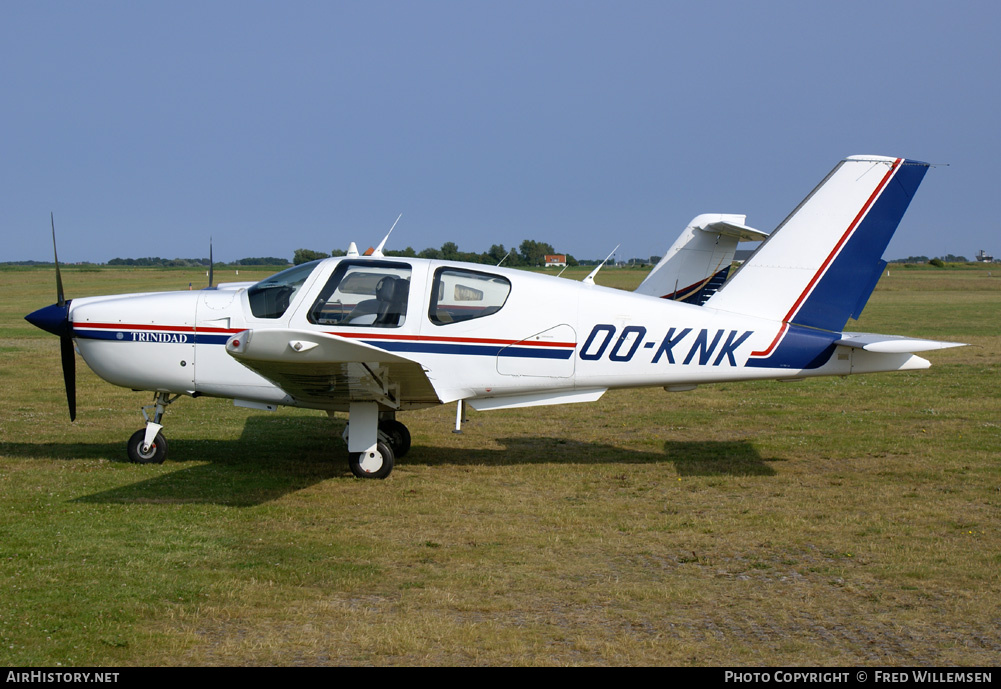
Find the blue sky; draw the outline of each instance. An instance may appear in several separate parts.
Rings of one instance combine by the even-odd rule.
[[[375,245],[402,212],[388,248],[439,246],[448,240],[471,252],[536,238],[581,258],[602,258],[620,242],[619,258],[660,255],[692,217],[703,212],[747,213],[749,225],[771,231],[840,159],[851,154],[895,155],[947,165],[929,171],[886,256],[1001,253],[1001,236],[993,208],[998,186],[1001,97],[1001,4],[985,2],[441,2],[105,2],[11,1],[0,4],[0,189],[0,261],[50,258],[49,211],[54,211],[61,260],[102,262],[117,256],[205,257],[211,235],[218,260],[267,255],[291,257],[293,250]]]

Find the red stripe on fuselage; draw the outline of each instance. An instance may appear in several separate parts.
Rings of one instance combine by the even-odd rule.
[[[686,287],[677,290],[671,293],[661,296],[660,299],[676,300],[678,294],[684,294],[684,298],[690,297],[692,293],[705,286],[714,276],[714,274],[706,278]]]
[[[205,327],[154,325],[142,324],[107,323],[73,323],[74,329],[135,330],[164,331],[181,332],[224,333],[236,334],[247,330],[247,328],[231,329]]]
[[[484,338],[447,337],[434,336],[400,335],[378,333],[340,332],[326,331],[326,334],[347,338],[403,341],[422,342],[438,342],[461,343],[507,345],[522,344],[536,346],[574,348],[577,343],[517,340]]]
[[[328,334],[353,339],[408,341],[420,342],[429,341],[460,343],[506,345],[521,344],[534,346],[572,348],[576,347],[576,343],[564,342],[533,341],[485,338],[445,337],[378,333],[344,332],[324,331]],[[116,323],[74,323],[74,328],[83,330],[88,329],[113,330],[132,330],[237,334],[253,328],[225,328]]]

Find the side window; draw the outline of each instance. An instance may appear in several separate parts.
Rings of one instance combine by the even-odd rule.
[[[334,271],[309,311],[307,318],[310,323],[339,326],[401,327],[406,319],[410,284],[411,268],[408,264],[400,263],[361,261],[342,261]]]
[[[251,311],[254,317],[274,319],[282,316],[288,308],[295,294],[319,263],[314,261],[291,268],[271,276],[250,287],[247,292]]]
[[[486,273],[450,268],[440,268],[435,272],[429,310],[429,318],[435,325],[444,325],[489,316],[502,308],[510,292],[511,284],[506,278]]]

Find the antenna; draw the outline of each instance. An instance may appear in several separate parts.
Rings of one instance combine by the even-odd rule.
[[[497,266],[498,267],[509,257],[514,248],[512,247],[498,263]]]
[[[209,282],[208,287],[212,289],[213,283],[213,269],[214,267],[212,243],[212,238],[210,235],[210,244],[209,269],[208,274]]]
[[[383,257],[384,255],[382,250],[394,228],[399,221],[402,216],[402,212],[393,224],[386,236],[382,240],[379,244],[375,249],[371,255],[373,257]]]
[[[595,284],[594,278],[598,272],[605,264],[615,253],[621,245],[617,245],[609,255],[586,277],[584,279],[582,282],[588,284]]]

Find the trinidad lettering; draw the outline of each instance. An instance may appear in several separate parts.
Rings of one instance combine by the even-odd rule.
[[[630,361],[639,348],[651,349],[657,346],[650,363],[657,363],[663,359],[670,364],[676,364],[675,353],[680,359],[682,350],[676,352],[674,348],[684,340],[689,340],[691,344],[681,363],[686,366],[696,361],[700,365],[720,366],[724,361],[731,366],[737,365],[734,355],[737,348],[753,335],[753,331],[717,330],[712,334],[706,329],[702,329],[692,338],[687,337],[693,333],[693,328],[686,328],[678,332],[676,328],[670,328],[658,347],[655,340],[643,342],[648,329],[642,326],[626,326],[618,338],[614,338],[618,328],[609,324],[596,324],[579,352],[582,360],[597,360],[603,357],[611,342],[615,341],[608,354],[608,360],[617,362]]]
[[[184,334],[151,332],[136,332],[131,332],[132,341],[139,342],[177,343],[189,343],[188,335]]]

